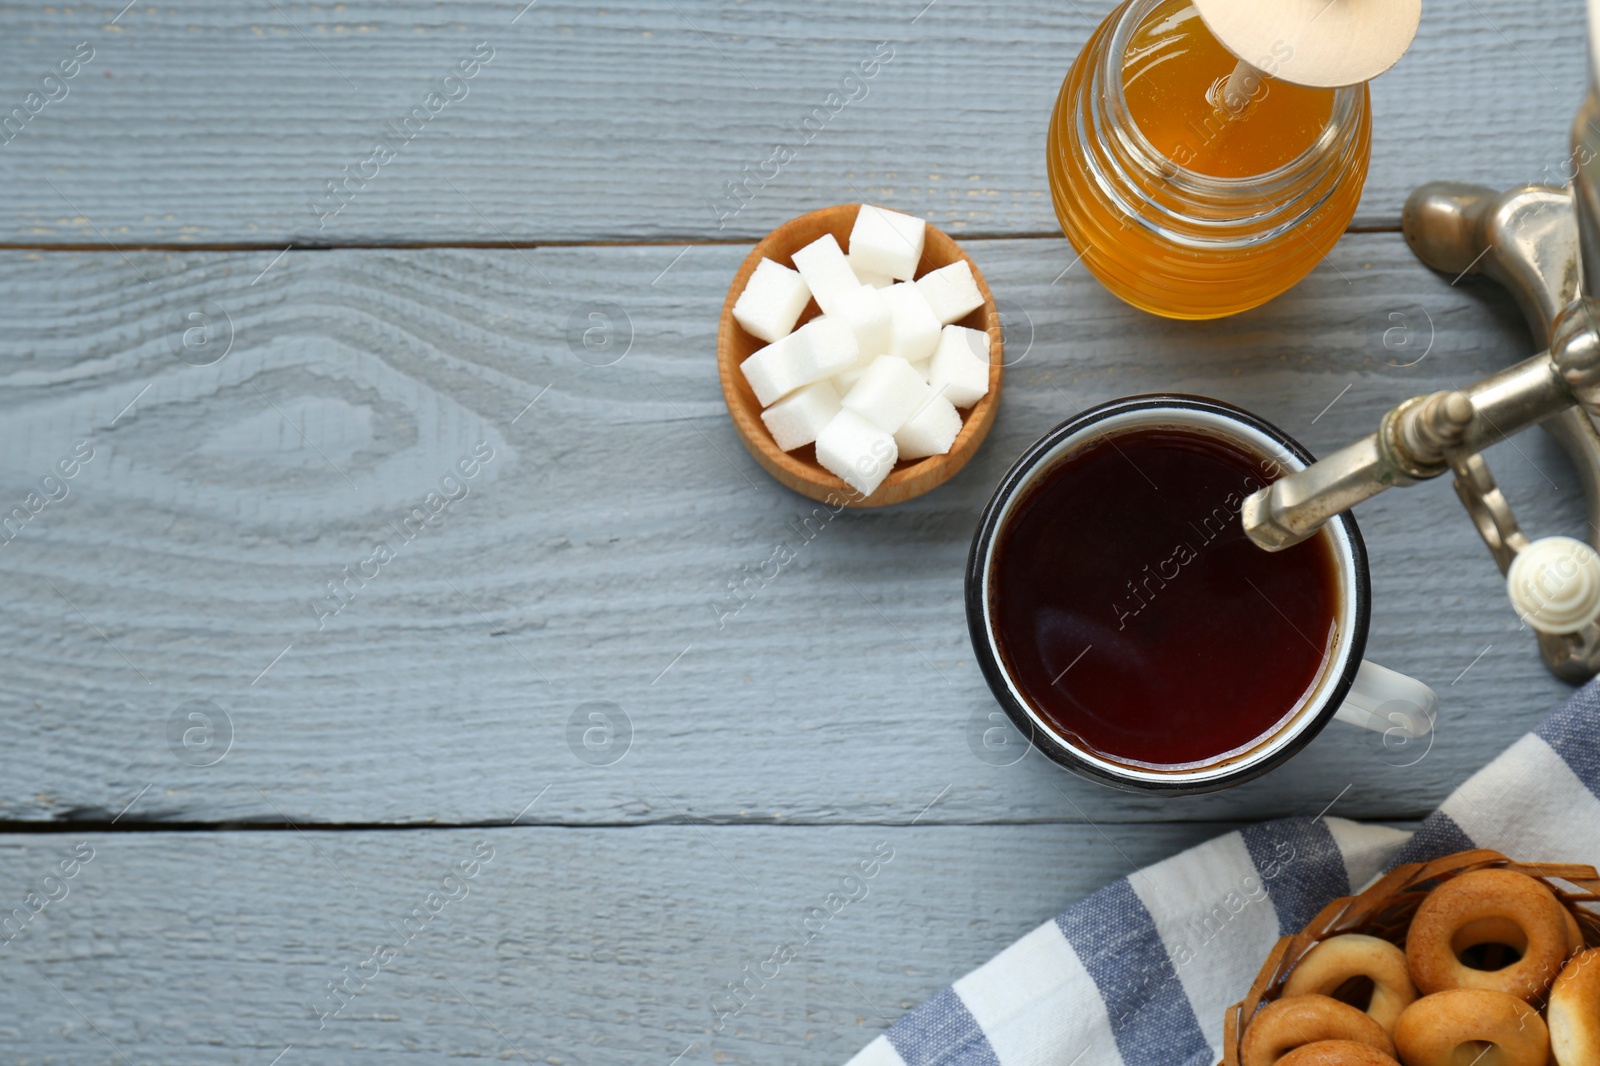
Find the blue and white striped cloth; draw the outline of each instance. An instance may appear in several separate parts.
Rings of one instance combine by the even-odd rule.
[[[1109,885],[1035,930],[898,1021],[849,1062],[855,1066],[1214,1066],[1220,1059],[1224,1010],[1242,997],[1278,936],[1298,931],[1332,899],[1358,891],[1390,867],[1475,847],[1494,848],[1517,860],[1578,862],[1600,866],[1600,680],[1585,686],[1539,726],[1457,790],[1414,834],[1332,818],[1275,820],[1223,836]]]

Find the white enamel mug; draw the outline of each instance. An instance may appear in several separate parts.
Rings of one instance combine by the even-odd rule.
[[[1132,430],[1170,426],[1209,434],[1286,472],[1302,469],[1314,459],[1294,438],[1248,412],[1208,398],[1178,395],[1134,396],[1102,404],[1064,423],[1036,442],[1005,475],[982,516],[968,557],[965,593],[969,632],[979,664],[995,696],[1016,727],[1053,761],[1078,774],[1129,791],[1172,795],[1213,792],[1253,779],[1279,766],[1309,743],[1331,719],[1384,733],[1386,744],[1409,744],[1433,731],[1438,697],[1424,682],[1363,660],[1370,612],[1370,583],[1365,548],[1353,516],[1337,514],[1324,528],[1337,563],[1339,598],[1335,642],[1310,693],[1276,727],[1247,747],[1199,767],[1157,768],[1120,762],[1091,750],[1060,731],[1030,701],[1006,666],[994,626],[994,568],[997,543],[1016,504],[1049,469],[1097,440]]]

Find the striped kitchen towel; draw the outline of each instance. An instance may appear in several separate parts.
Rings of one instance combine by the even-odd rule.
[[[1578,862],[1600,866],[1600,685],[1600,679],[1581,689],[1539,727],[1462,785],[1414,834],[1337,819],[1289,819],[1265,823],[1226,835],[1111,884],[1038,928],[901,1019],[850,1061],[852,1066],[1212,1066],[1220,1060],[1224,1010],[1242,997],[1278,936],[1299,931],[1329,900],[1358,891],[1387,868],[1475,847],[1493,848],[1516,860]]]

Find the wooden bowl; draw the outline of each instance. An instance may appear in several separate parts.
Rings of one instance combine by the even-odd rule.
[[[1300,933],[1280,938],[1261,968],[1246,997],[1226,1010],[1223,1066],[1239,1066],[1243,1034],[1256,1013],[1268,1003],[1279,998],[1284,984],[1299,961],[1317,944],[1336,935],[1355,933],[1378,937],[1403,947],[1412,917],[1430,890],[1459,875],[1481,869],[1504,869],[1527,875],[1543,882],[1575,917],[1587,947],[1600,947],[1600,874],[1591,865],[1514,862],[1496,851],[1479,849],[1451,854],[1432,861],[1399,866],[1357,896],[1338,898],[1326,906]]]
[[[916,275],[966,259],[985,303],[956,324],[989,332],[991,353],[989,392],[963,413],[963,426],[948,454],[900,462],[876,490],[865,499],[817,462],[811,444],[788,453],[779,449],[760,417],[762,408],[738,366],[766,343],[745,331],[732,317],[733,306],[763,257],[792,268],[792,253],[830,232],[845,250],[860,204],[846,204],[821,209],[796,218],[779,227],[755,246],[733,279],[722,313],[718,339],[719,374],[727,406],[739,436],[755,460],[780,483],[814,500],[852,507],[876,507],[902,502],[928,492],[952,477],[965,465],[988,434],[997,413],[1002,380],[1003,331],[993,297],[978,268],[953,239],[930,224],[926,228],[925,249]],[[796,327],[821,313],[813,299],[802,313]]]

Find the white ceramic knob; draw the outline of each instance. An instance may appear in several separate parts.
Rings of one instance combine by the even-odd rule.
[[[1540,632],[1556,635],[1576,632],[1600,617],[1600,557],[1587,543],[1570,537],[1553,536],[1536,540],[1516,555],[1507,574],[1508,593],[1518,615],[1531,627]]]
[[[1237,58],[1283,81],[1308,86],[1330,88],[1369,81],[1392,66],[1411,45],[1420,21],[1422,0],[1195,0],[1196,9],[1215,38]]]

